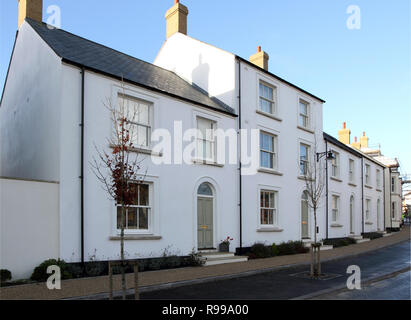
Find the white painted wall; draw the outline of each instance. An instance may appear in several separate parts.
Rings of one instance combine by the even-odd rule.
[[[0,268],[10,270],[14,279],[29,278],[34,268],[46,259],[55,258],[59,258],[59,197],[58,193],[59,185],[56,183],[52,183],[18,180],[4,179],[0,179],[0,228],[1,232],[0,237],[1,243]]]
[[[148,155],[144,157],[143,170],[147,169],[146,182],[153,182],[153,230],[147,235],[160,236],[160,240],[126,240],[125,248],[129,258],[159,256],[169,246],[171,251],[184,255],[197,248],[197,232],[196,191],[201,181],[208,181],[213,185],[216,194],[214,246],[229,235],[234,238],[232,248],[238,247],[239,235],[236,180],[237,176],[236,166],[226,165],[222,167],[192,164],[155,166]],[[109,238],[117,235],[115,228],[115,207],[113,201],[109,200],[100,183],[92,172],[89,163],[96,154],[93,145],[103,148],[107,147],[106,139],[111,133],[110,115],[102,103],[109,97],[114,101],[121,90],[121,83],[94,73],[86,72],[85,83],[85,143],[86,147],[85,160],[85,256],[87,261],[94,253],[98,259],[119,258],[120,242]],[[65,89],[63,105],[65,124],[62,128],[62,140],[66,146],[62,151],[61,190],[62,203],[61,208],[61,226],[65,228],[61,233],[61,257],[68,261],[78,261],[80,254],[80,207],[80,199],[78,175],[80,154],[78,130],[80,82],[79,71],[70,66],[64,66],[64,82],[70,83]],[[159,128],[166,129],[173,133],[174,120],[182,120],[183,132],[187,129],[196,127],[195,117],[199,115],[213,119],[218,122],[218,127],[224,129],[236,127],[236,118],[202,108],[131,85],[126,85],[126,94],[153,103],[153,129]]]
[[[340,158],[340,174],[337,179],[332,177],[331,161],[329,164],[329,196],[330,238],[337,238],[350,236],[350,197],[354,195],[354,223],[354,234],[359,235],[363,232],[371,232],[382,231],[384,228],[384,195],[383,191],[384,185],[383,168],[374,162],[364,158],[364,165],[363,169],[361,158],[329,142],[328,145],[331,150],[339,154]],[[340,217],[336,224],[332,222],[332,194],[340,196]],[[349,159],[354,160],[354,183],[349,183]],[[370,182],[367,186],[365,183],[365,164],[370,165]],[[366,199],[370,199],[370,218],[366,220]],[[377,187],[377,169],[380,170],[380,187]],[[377,210],[377,203],[380,199],[380,211],[378,217]],[[362,187],[362,171],[364,174],[364,187]],[[364,189],[364,196],[361,190]],[[362,201],[364,204],[364,209],[362,206]],[[363,227],[363,219],[364,221],[364,230]]]
[[[354,198],[354,208],[353,212],[354,220],[354,234],[359,236],[362,232],[362,191],[361,158],[360,158],[333,144],[328,141],[328,149],[339,154],[340,162],[339,176],[336,178],[332,176],[332,167],[331,160],[328,164],[328,174],[329,180],[328,184],[329,188],[328,204],[329,212],[329,238],[338,238],[350,236],[350,199],[352,195]],[[339,216],[337,222],[332,222],[332,211],[333,207],[332,198],[333,194],[340,197],[339,210]],[[354,180],[351,184],[349,180],[349,159],[354,160]]]
[[[242,122],[242,128],[251,129],[259,129],[277,136],[278,146],[278,171],[282,174],[281,176],[268,173],[259,172],[255,175],[243,177],[243,232],[244,246],[249,246],[257,242],[263,242],[267,244],[278,243],[285,241],[301,239],[301,197],[305,187],[305,181],[299,178],[299,162],[300,142],[310,145],[313,153],[316,145],[317,150],[323,151],[325,149],[322,134],[322,103],[298,90],[251,66],[241,62]],[[259,221],[259,193],[259,189],[278,190],[278,210],[280,231],[266,232],[259,232]],[[277,95],[278,117],[281,121],[257,113],[259,106],[259,84],[261,80],[277,88]],[[298,128],[299,100],[301,98],[310,103],[310,112],[312,133]],[[322,202],[318,211],[319,239],[325,236],[325,202]],[[309,226],[311,238],[314,238],[314,220],[312,212],[310,216],[311,220]]]
[[[198,85],[212,96],[217,98],[230,106],[237,106],[237,101],[235,91],[234,92],[236,78],[235,75],[236,71],[235,56],[230,53],[180,33],[176,33],[165,42],[154,62],[154,64],[174,72],[191,83]]]
[[[60,111],[59,104],[61,93],[61,65],[60,60],[55,54],[41,39],[28,23],[24,22],[19,31],[5,89],[3,100],[0,109],[0,176],[55,181],[59,181],[59,149],[60,143],[59,139]]]

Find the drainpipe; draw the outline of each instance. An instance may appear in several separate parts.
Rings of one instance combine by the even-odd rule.
[[[241,131],[242,127],[241,98],[241,63],[240,59],[238,59],[239,71],[239,82],[238,101],[239,109],[238,126],[239,130],[238,134],[239,140],[238,138],[239,144],[239,152],[240,150],[239,157],[239,207],[239,211],[240,243],[240,254],[242,254],[242,176],[241,172],[242,170],[241,151]]]
[[[329,204],[328,203],[329,199],[328,194],[328,162],[326,159],[326,239],[328,239],[329,233],[328,235],[329,230],[328,221],[328,208]],[[326,148],[326,152],[328,152],[328,143],[329,142],[325,141]]]
[[[390,190],[390,201],[389,205],[390,211],[389,209],[390,217],[390,225],[391,231],[393,227],[392,224],[393,224],[392,217],[392,176],[391,167],[389,170],[390,174],[389,177],[390,187],[389,192]]]
[[[361,160],[362,170],[361,180],[362,178],[362,233],[364,233],[364,159],[362,156]]]
[[[385,168],[383,168],[383,209],[384,207],[383,214],[383,231],[387,230],[386,229],[386,213],[385,202],[386,198],[385,195],[386,190],[385,181]]]
[[[81,164],[81,171],[80,175],[81,185],[81,262],[84,266],[84,117],[84,108],[85,102],[84,104],[85,90],[85,69],[86,68],[82,67],[81,72],[82,76],[81,83],[81,121],[80,125],[81,129],[81,154],[80,158]]]

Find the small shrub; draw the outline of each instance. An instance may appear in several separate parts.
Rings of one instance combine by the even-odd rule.
[[[279,254],[279,250],[276,244],[274,243],[273,242],[271,249],[271,255],[274,256],[278,256]]]
[[[363,233],[362,236],[365,238],[369,238],[371,240],[377,239],[383,237],[383,234],[378,232],[371,232],[367,233]]]
[[[304,253],[308,253],[309,249],[305,247],[303,242],[301,241],[290,241],[288,242],[284,242],[280,244],[277,246],[278,250],[278,255],[290,255]]]
[[[187,262],[188,266],[202,266],[205,262],[205,260],[201,258],[201,256],[193,250],[189,255]]]
[[[356,242],[355,239],[348,237],[344,237],[346,238],[341,238],[325,239],[323,242],[324,245],[332,245],[334,248],[346,246],[357,243]]]
[[[272,251],[270,247],[266,246],[262,243],[256,243],[251,247],[250,252],[252,254],[257,258],[267,258],[272,256]]]
[[[101,276],[107,274],[107,269],[103,263],[95,261],[93,261],[85,264],[85,272],[86,276],[90,277],[94,277]]]
[[[31,280],[35,281],[42,282],[46,281],[50,274],[47,274],[47,268],[50,266],[55,265],[59,267],[60,267],[61,275],[61,279],[63,280],[72,278],[72,275],[69,270],[70,270],[69,266],[66,264],[64,260],[60,260],[50,259],[45,261],[35,268],[30,278]]]
[[[0,283],[4,283],[12,279],[12,275],[10,271],[6,269],[1,269],[0,272]]]

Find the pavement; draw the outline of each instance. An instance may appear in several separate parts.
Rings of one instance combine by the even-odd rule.
[[[281,272],[285,269],[308,266],[310,259],[310,254],[300,254],[296,255],[284,256],[263,259],[257,259],[239,263],[218,265],[203,267],[194,267],[164,270],[143,272],[139,273],[139,290],[142,296],[147,293],[164,289],[171,289],[189,285],[211,283],[217,280],[238,279],[254,275],[263,274],[272,271]],[[17,286],[0,288],[0,299],[5,300],[36,299],[78,299],[82,298],[91,299],[99,299],[108,297],[109,284],[108,276],[91,278],[75,279],[62,281],[61,290],[48,290],[45,283],[30,284]],[[400,232],[394,233],[389,237],[385,237],[362,243],[321,252],[321,258],[323,262],[350,257],[394,245],[410,239],[410,226],[405,226]],[[126,274],[127,288],[130,294],[133,292],[134,283],[133,274]],[[113,289],[117,294],[121,289],[120,274],[114,277]]]

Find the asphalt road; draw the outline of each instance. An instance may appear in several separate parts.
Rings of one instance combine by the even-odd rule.
[[[361,290],[349,290],[347,289],[339,291],[322,296],[315,297],[314,300],[411,300],[411,271],[405,271],[386,278],[368,283],[363,286]]]
[[[351,265],[358,265],[361,270],[361,279],[364,281],[394,273],[411,266],[411,242],[407,241],[390,247],[351,257],[323,263],[322,268],[323,273],[333,276],[328,280],[319,280],[299,277],[294,275],[308,271],[309,267],[305,266],[296,267],[250,276],[233,279],[223,280],[165,290],[142,293],[139,299],[146,300],[206,300],[210,299],[221,300],[234,300],[251,299],[262,300],[304,298],[335,288],[345,286],[347,279],[351,274],[347,274],[347,268]],[[410,273],[405,273],[376,284],[367,289],[366,296],[356,293],[342,293],[338,296],[333,293],[323,294],[321,298],[344,299],[382,298],[383,299],[409,299],[410,284],[402,279]],[[382,288],[391,288],[385,295],[379,295],[378,291]]]

